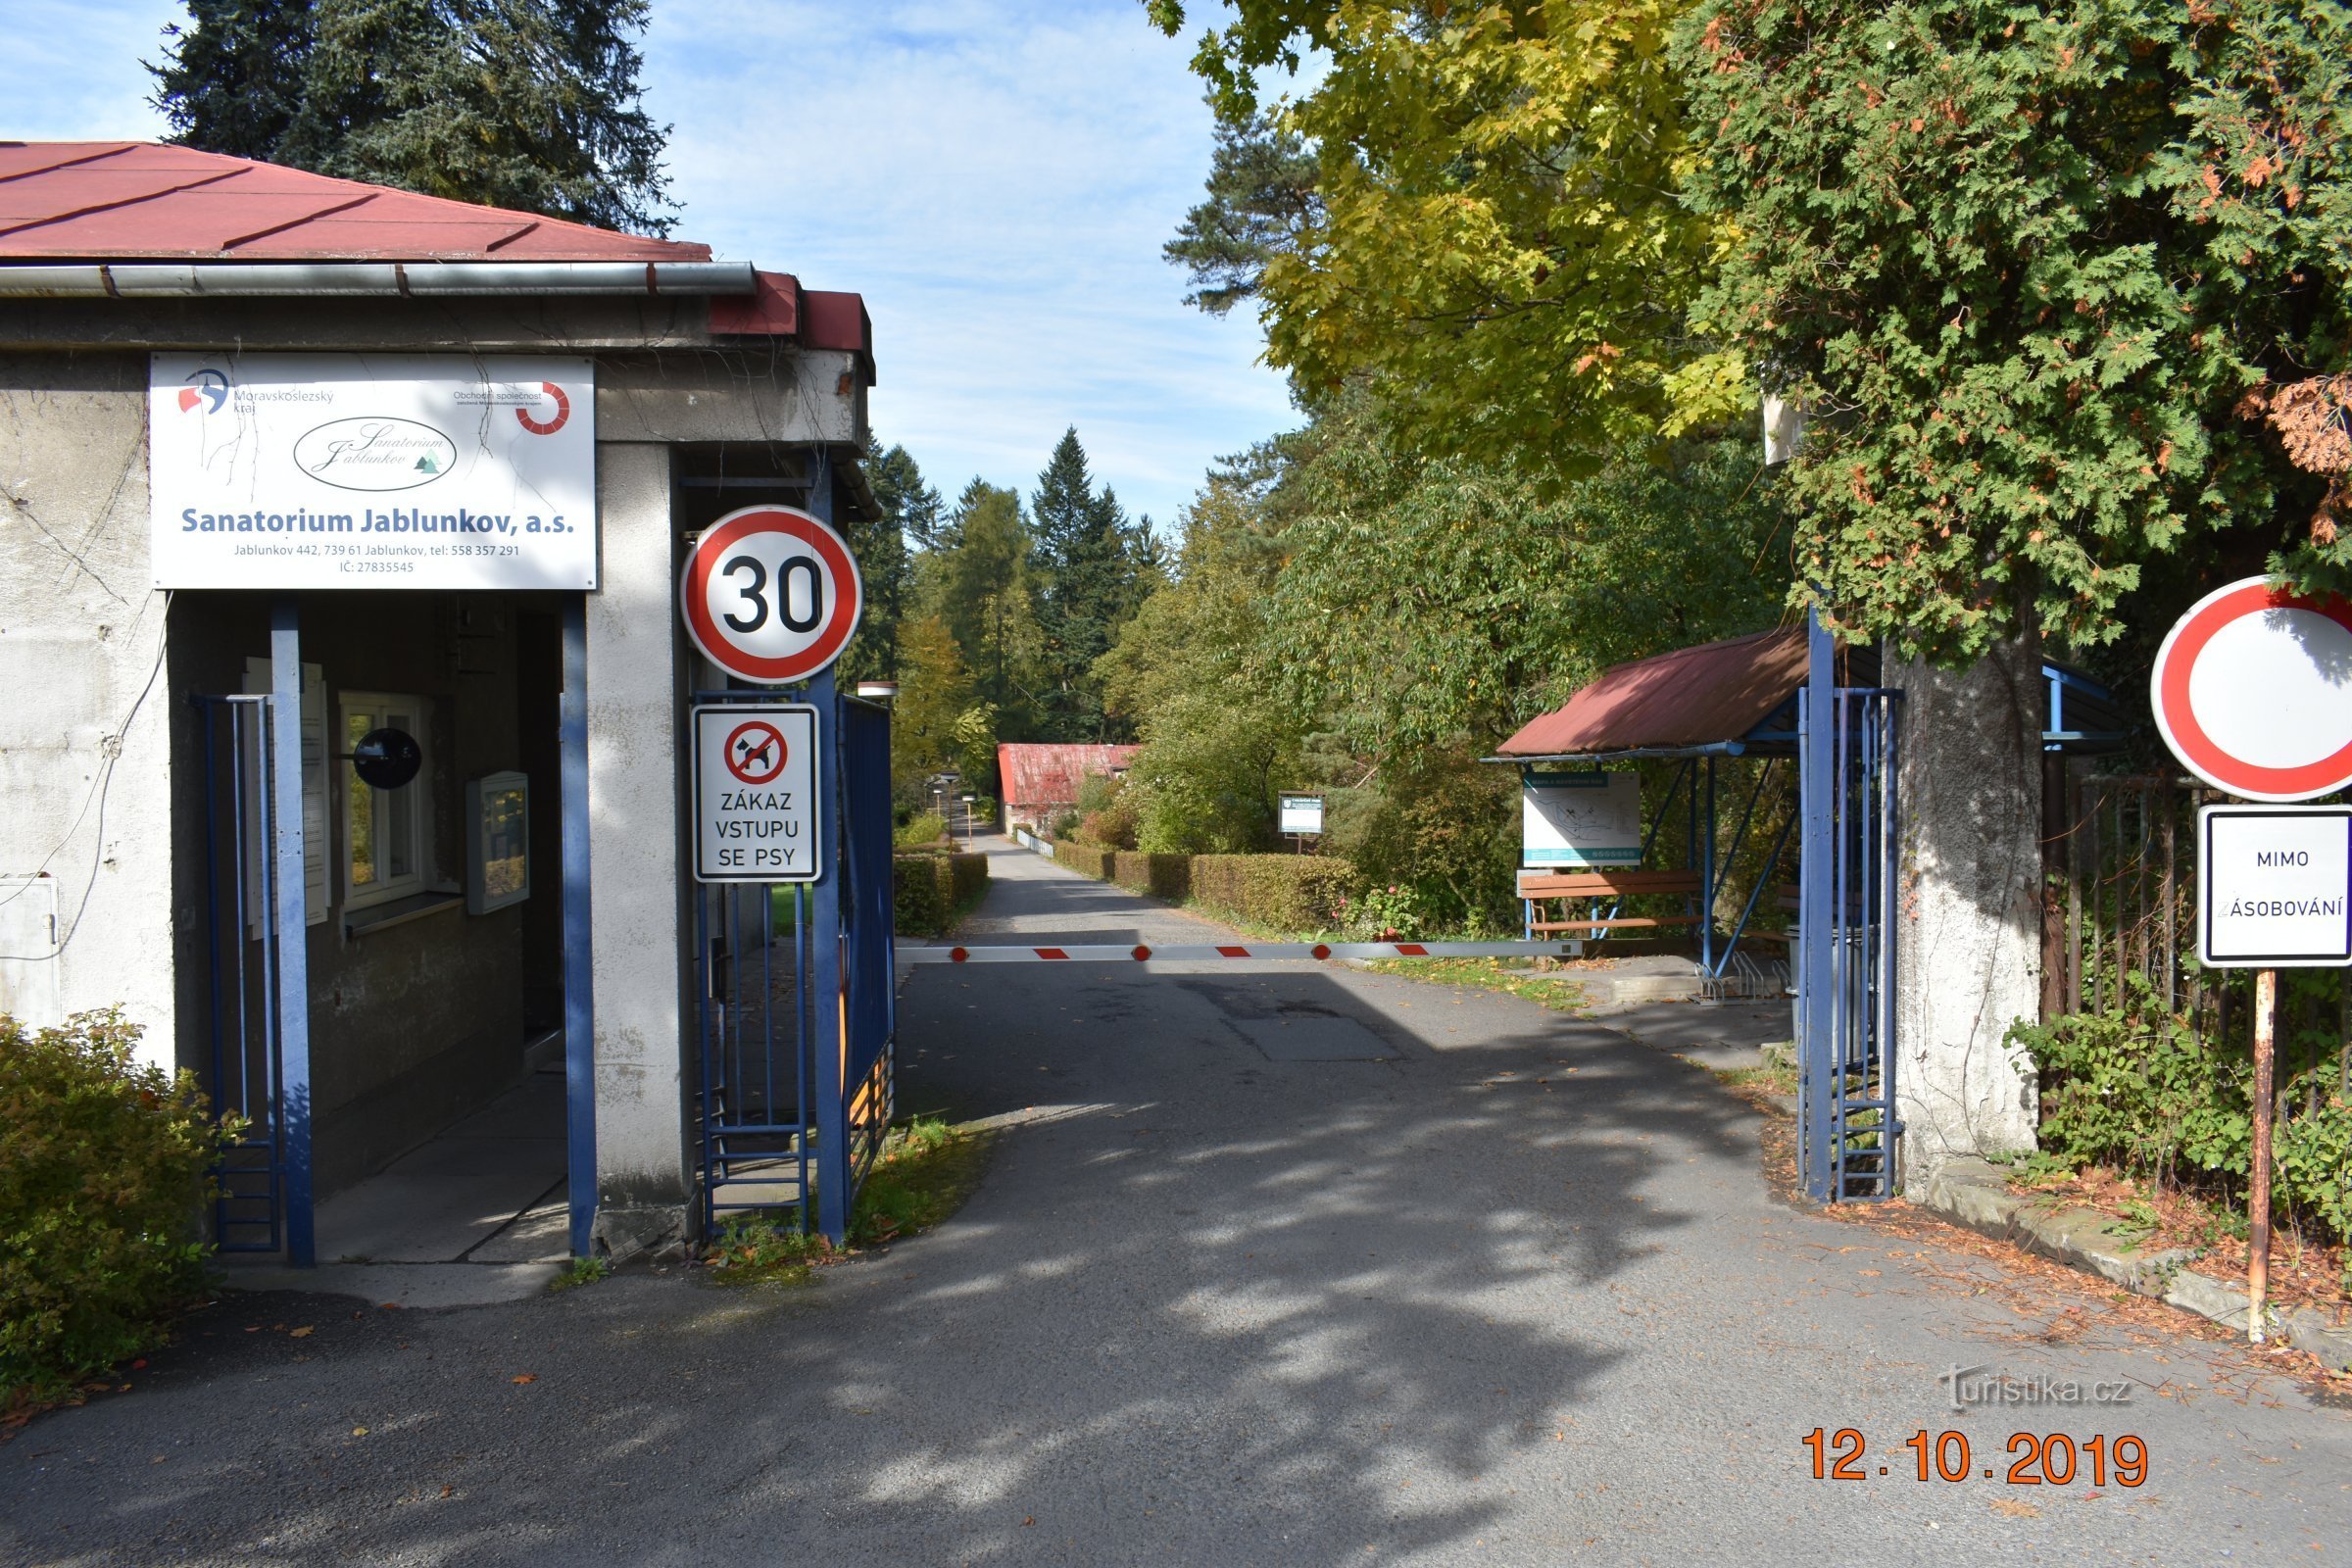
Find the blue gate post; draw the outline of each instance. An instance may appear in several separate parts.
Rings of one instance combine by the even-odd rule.
[[[307,1268],[315,1265],[312,1162],[312,1108],[307,958],[307,892],[303,808],[301,663],[298,604],[291,595],[279,595],[271,603],[270,848],[274,868],[275,977],[280,1058],[278,1112],[284,1129],[286,1248],[289,1264]]]
[[[1838,702],[1832,639],[1815,611],[1808,610],[1808,678],[1799,706],[1801,847],[1799,934],[1802,946],[1799,1037],[1801,1175],[1807,1195],[1817,1200],[1830,1200],[1834,1160],[1831,1144],[1836,1102],[1842,1091],[1842,1066],[1835,1057],[1835,970],[1833,902],[1838,785],[1834,751]]]
[[[596,1162],[588,773],[586,596],[569,596],[563,610],[563,686],[560,714],[562,906],[569,1246],[574,1257],[590,1256],[598,1197]]]
[[[833,665],[811,678],[808,695],[818,713],[816,784],[818,802],[817,863],[819,874],[813,888],[810,977],[813,996],[812,1050],[816,1087],[819,1228],[837,1246],[847,1242],[854,1161],[849,1139],[846,1071],[849,1045],[845,1007],[842,943],[843,800],[840,784],[844,718]],[[833,523],[832,477],[829,454],[819,447],[812,456],[808,511],[829,526]]]

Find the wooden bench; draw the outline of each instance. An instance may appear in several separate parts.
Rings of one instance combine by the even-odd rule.
[[[1533,905],[1555,900],[1616,900],[1643,896],[1678,896],[1694,899],[1701,895],[1701,878],[1695,870],[1582,869],[1556,872],[1521,870],[1518,880],[1518,896]],[[1622,928],[1689,927],[1698,923],[1700,914],[1694,911],[1678,914],[1528,921],[1527,930],[1532,937],[1561,930],[1599,933]]]

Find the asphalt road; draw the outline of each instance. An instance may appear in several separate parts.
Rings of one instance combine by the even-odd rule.
[[[0,1558],[12,1563],[1122,1564],[2029,1562],[2352,1561],[2352,1417],[2230,1345],[2133,1330],[2093,1288],[2016,1279],[1961,1249],[1814,1216],[1771,1198],[1758,1174],[1761,1119],[1698,1069],[1619,1034],[1502,998],[1314,965],[1153,972],[1123,965],[920,968],[902,1002],[902,1106],[1011,1119],[986,1182],[954,1223],[793,1293],[742,1294],[644,1272],[507,1307],[393,1313],[340,1298],[250,1297],[216,1306],[119,1394],[39,1420],[0,1449]],[[984,925],[1042,938],[1164,941],[1200,926],[1016,853],[1001,854]],[[2009,1484],[2011,1433],[2140,1438],[2146,1481],[2118,1485]],[[1953,1408],[1941,1375],[1954,1366],[2120,1390],[2127,1404]],[[1803,1436],[1816,1427],[1865,1435],[1858,1481],[1814,1481]],[[1965,1480],[1919,1482],[1906,1437],[1961,1432],[1973,1448]]]

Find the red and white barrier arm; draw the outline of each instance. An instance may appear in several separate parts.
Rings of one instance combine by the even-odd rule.
[[[1008,945],[898,947],[898,959],[915,963],[967,963],[1095,961],[1209,961],[1235,959],[1313,959],[1444,957],[1578,956],[1583,945],[1571,942],[1288,943],[1131,945],[1084,945],[1034,947]]]

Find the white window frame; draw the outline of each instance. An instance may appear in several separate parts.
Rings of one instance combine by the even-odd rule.
[[[355,883],[353,875],[354,812],[360,791],[371,789],[357,774],[348,760],[341,760],[336,772],[339,783],[337,831],[342,907],[348,911],[368,908],[433,891],[436,886],[432,861],[433,806],[432,797],[431,700],[416,694],[345,690],[338,693],[333,750],[339,759],[347,759],[353,738],[350,720],[355,713],[368,716],[369,729],[391,723],[415,736],[425,755],[416,778],[399,790],[375,792],[382,801],[409,814],[413,853],[410,871],[399,875],[387,875],[367,887]]]

